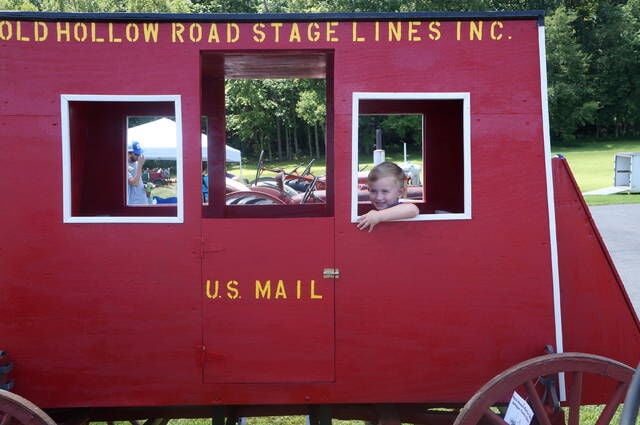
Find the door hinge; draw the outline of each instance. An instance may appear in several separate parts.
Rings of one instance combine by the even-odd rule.
[[[340,277],[340,273],[339,269],[335,268],[324,268],[323,273],[323,277],[326,278],[336,278],[336,279]]]

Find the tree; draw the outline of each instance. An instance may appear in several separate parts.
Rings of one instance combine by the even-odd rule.
[[[159,12],[188,13],[192,4],[187,0],[0,0],[0,9],[30,11],[65,12]]]
[[[594,121],[599,105],[593,95],[593,89],[590,85],[587,73],[589,56],[583,52],[576,39],[576,34],[571,25],[576,18],[575,14],[567,11],[565,7],[559,7],[547,20],[547,55],[549,107],[552,137],[558,142],[569,142],[575,139],[578,128]]]
[[[638,1],[633,1],[626,5],[614,5],[603,2],[597,12],[598,25],[594,27],[592,45],[594,59],[591,63],[591,72],[595,84],[596,94],[602,106],[598,112],[597,133],[617,137],[624,136],[638,131],[639,93],[637,83],[640,73],[640,63],[638,45],[638,33],[639,29],[637,10]]]
[[[326,121],[326,102],[324,98],[324,92],[308,89],[299,93],[299,99],[296,106],[296,111],[298,115],[308,126],[308,128],[313,130],[313,140],[311,137],[311,133],[309,133],[309,152],[311,156],[321,157],[320,146],[320,139],[319,128],[323,128]],[[312,150],[313,145],[315,148],[315,156]],[[311,146],[311,140],[315,143]]]

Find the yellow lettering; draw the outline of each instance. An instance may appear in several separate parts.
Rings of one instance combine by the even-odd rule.
[[[271,297],[271,284],[270,280],[267,280],[264,285],[263,287],[262,283],[258,280],[256,280],[255,283],[255,299],[263,298],[270,299]]]
[[[290,43],[296,41],[301,43],[301,39],[298,24],[293,22],[290,33],[289,40]]]
[[[310,285],[311,285],[310,292],[310,299],[323,299],[323,295],[319,294],[319,295],[315,293],[315,280],[311,280]]]
[[[418,34],[418,29],[421,25],[421,22],[417,22],[413,21],[408,23],[409,26],[408,31],[408,37],[409,41],[413,41],[417,42],[422,40],[422,39]]]
[[[63,22],[58,22],[57,24],[56,22],[57,36],[57,41],[59,42],[64,41],[62,36],[66,36],[66,41],[69,42],[70,40],[70,24],[67,22],[61,23]]]
[[[227,25],[227,42],[229,43],[233,43],[237,42],[240,36],[240,27],[235,23],[230,23],[228,24]]]
[[[208,42],[210,43],[214,42],[219,43],[220,39],[217,26],[214,22],[210,27],[209,31]]]
[[[376,20],[374,27],[374,39],[376,42],[380,41],[380,23],[377,21]]]
[[[92,42],[96,42],[100,43],[104,42],[104,38],[100,37],[97,36],[96,31],[96,24],[97,23],[93,22],[91,24],[91,38]]]
[[[227,297],[230,299],[235,299],[239,298],[239,291],[237,287],[238,286],[238,282],[234,280],[229,280],[231,281],[228,281],[226,286],[227,290]]]
[[[74,38],[76,41],[83,42],[87,39],[88,35],[88,31],[85,23],[76,23],[74,26]]]
[[[205,291],[207,298],[212,299],[218,298],[219,285],[219,281],[217,280],[216,280],[214,285],[215,289],[213,293],[211,293],[211,280],[207,280],[205,286]]]
[[[16,23],[17,30],[16,28],[16,39],[19,41],[30,41],[30,38],[22,35],[22,26],[20,21]]]
[[[287,296],[283,280],[279,280],[276,287],[276,292],[274,298],[276,299],[280,298],[287,299]]]
[[[172,23],[172,42],[174,43],[178,42],[183,43],[184,41],[182,34],[184,31],[184,25],[180,23]]]
[[[158,23],[144,23],[143,26],[144,35],[145,39],[146,42],[152,41],[157,44],[158,39],[159,27]]]
[[[0,21],[0,40],[6,41],[11,39],[13,35],[13,31],[11,23],[8,21]]]
[[[458,21],[456,23],[456,40],[460,41],[461,39],[461,23],[462,22]]]
[[[119,37],[116,37],[114,34],[114,30],[113,23],[109,23],[108,26],[108,37],[110,42],[119,43],[123,42],[121,41],[123,40]]]
[[[319,24],[317,23],[310,23],[307,27],[307,36],[308,40],[314,42],[318,41],[320,37]]]
[[[482,40],[482,35],[483,23],[484,22],[481,21],[477,22],[470,22],[469,33],[469,40],[474,40],[474,38],[478,40]]]
[[[139,29],[137,25],[133,23],[130,23],[126,25],[125,30],[125,36],[127,40],[128,41],[133,43],[134,42],[138,41],[139,37]]]
[[[504,26],[500,21],[495,21],[491,23],[490,32],[490,36],[492,40],[501,40],[503,36],[500,32],[500,30],[505,27]]]
[[[361,42],[365,41],[365,38],[361,36],[358,35],[358,27],[357,29],[358,24],[357,22],[353,22],[352,25],[352,41],[355,42]]]
[[[45,22],[34,22],[34,40],[39,42],[44,41],[47,39],[48,35],[48,28]],[[1,39],[1,34],[0,37]]]
[[[402,23],[400,22],[389,22],[388,25],[388,41],[400,41],[401,39],[401,29]]]
[[[301,280],[297,280],[296,287],[296,299],[300,299],[301,297]]]
[[[271,27],[275,30],[274,39],[274,40],[277,44],[279,42],[280,34],[280,29],[282,28],[283,24],[281,23],[271,23]]]
[[[441,33],[439,28],[441,24],[439,23],[441,22],[431,22],[429,25],[429,38],[432,40],[436,41],[440,39],[441,37]]]
[[[195,23],[190,25],[189,30],[189,37],[192,43],[193,42],[197,42],[201,41],[202,37],[202,28],[200,24],[199,23]]]
[[[265,42],[263,41],[267,38],[265,32],[261,29],[264,29],[265,25],[266,24],[260,23],[255,23],[253,27],[253,32],[254,34],[252,38],[255,42],[260,43]]]
[[[339,24],[338,22],[327,22],[326,25],[326,30],[327,32],[326,37],[326,41],[331,42],[338,42],[339,38],[335,36],[336,30]]]

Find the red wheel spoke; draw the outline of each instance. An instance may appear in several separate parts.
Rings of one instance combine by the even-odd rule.
[[[525,385],[529,399],[533,404],[533,409],[540,425],[551,425],[549,418],[542,402],[537,392],[533,383],[529,380],[525,382]]]
[[[580,410],[582,395],[582,388],[583,372],[576,372],[572,374],[572,382],[568,399],[569,415],[568,421],[568,425],[579,425],[580,417]]]
[[[609,424],[617,409],[620,404],[623,400],[629,383],[621,382],[617,385],[616,389],[607,403],[596,423],[596,425],[605,425]]]
[[[0,425],[6,425],[10,424],[12,417],[8,413],[2,415],[0,421]]]
[[[635,369],[617,361],[593,354],[577,353],[556,353],[541,356],[524,361],[498,374],[477,391],[461,410],[453,425],[505,425],[505,421],[493,412],[487,412],[489,407],[502,403],[506,394],[511,394],[515,391],[524,387],[523,395],[532,406],[538,425],[580,425],[580,409],[583,402],[587,400],[595,404],[607,403],[595,425],[609,425],[613,416],[623,399]],[[549,400],[542,401],[541,389],[538,378],[556,376],[563,372],[567,378],[567,396],[566,405],[569,411],[557,410],[555,393],[551,393],[552,404]],[[548,394],[556,388],[546,388]]]

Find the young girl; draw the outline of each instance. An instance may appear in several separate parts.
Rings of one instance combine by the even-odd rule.
[[[418,215],[419,211],[416,205],[412,203],[400,203],[399,199],[403,195],[405,190],[404,183],[404,171],[397,165],[390,162],[382,162],[373,168],[368,176],[369,198],[375,209],[359,217],[357,225],[358,229],[372,231],[375,226],[380,222],[412,218]]]

